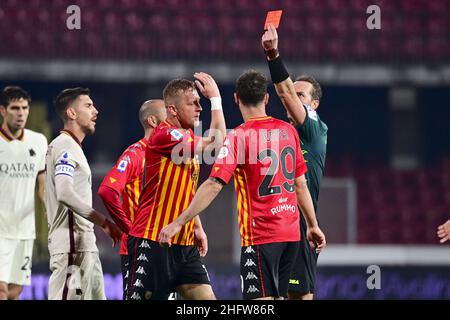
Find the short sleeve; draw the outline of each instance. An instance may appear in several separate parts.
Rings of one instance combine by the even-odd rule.
[[[41,156],[39,160],[38,168],[38,172],[40,173],[45,171],[45,160],[48,147],[48,145],[46,137],[43,135],[41,135]]]
[[[303,141],[311,141],[315,136],[319,135],[321,131],[320,120],[316,111],[310,107],[304,106],[303,107],[305,108],[306,114],[305,120],[303,124],[295,126],[300,135]]]
[[[294,131],[295,142],[296,146],[296,170],[295,177],[297,178],[306,173],[307,172],[307,168],[306,163],[304,159],[302,150],[300,144],[299,138],[297,133]]]
[[[237,166],[238,162],[238,155],[237,153],[239,140],[233,129],[227,136],[223,144],[223,145],[218,153],[217,158],[212,168],[211,172],[210,177],[217,178],[221,180],[227,184],[232,176]]]

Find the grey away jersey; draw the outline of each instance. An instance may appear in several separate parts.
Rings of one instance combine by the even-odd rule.
[[[91,171],[88,163],[80,144],[67,131],[62,131],[61,134],[52,141],[49,146],[46,158],[46,168],[47,172],[46,181],[46,208],[49,227],[49,237],[48,242],[50,254],[88,251],[93,252],[98,251],[96,244],[96,238],[94,232],[94,224],[86,219],[75,213],[62,203],[58,201],[55,186],[55,178],[59,175],[65,175],[73,178],[73,187],[76,194],[87,204],[92,206],[92,192]]]

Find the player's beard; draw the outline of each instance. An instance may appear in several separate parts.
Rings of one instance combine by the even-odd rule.
[[[9,130],[12,134],[14,134],[18,131],[23,130],[25,128],[26,120],[23,120],[25,121],[21,124],[12,123],[12,124],[7,123],[7,126]]]
[[[93,126],[87,126],[83,127],[83,132],[84,132],[86,136],[91,135],[93,135],[95,132],[95,125]]]

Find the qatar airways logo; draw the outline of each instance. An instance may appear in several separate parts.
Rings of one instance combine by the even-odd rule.
[[[0,163],[0,174],[8,175],[11,178],[34,178],[35,176],[36,171],[36,167],[34,163]]]

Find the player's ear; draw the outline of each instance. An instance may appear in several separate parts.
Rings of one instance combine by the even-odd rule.
[[[235,91],[234,95],[234,99],[236,104],[239,105],[239,99],[240,101],[239,96]]]
[[[3,118],[4,116],[5,118],[6,110],[5,106],[1,105],[0,106],[0,114]]]
[[[318,100],[312,100],[311,106],[313,109],[317,109],[319,107],[320,101]]]
[[[264,99],[264,105],[267,106],[269,101],[269,93],[266,93]]]
[[[151,128],[155,128],[158,124],[157,118],[153,115],[149,115],[147,118],[147,122],[148,124]]]
[[[167,107],[167,111],[168,115],[176,116],[177,114],[177,110],[174,104],[169,105]]]
[[[75,120],[77,115],[76,116],[76,112],[74,108],[72,107],[68,107],[66,110],[66,115],[68,120]]]

